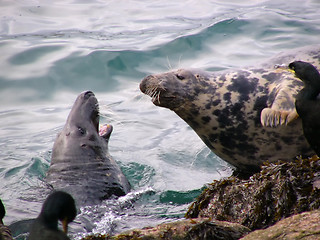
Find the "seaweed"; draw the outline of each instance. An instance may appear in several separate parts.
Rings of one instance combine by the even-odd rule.
[[[316,157],[304,159],[298,158],[293,162],[265,163],[259,173],[255,174],[250,178],[246,180],[242,180],[232,177],[216,181],[209,185],[189,208],[186,214],[186,218],[203,217],[208,217],[219,220],[225,220],[241,224],[253,230],[258,229],[265,228],[272,225],[282,219],[295,214],[320,208],[320,159]]]

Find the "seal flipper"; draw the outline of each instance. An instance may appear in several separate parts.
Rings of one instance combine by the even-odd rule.
[[[261,123],[263,126],[272,127],[276,127],[280,125],[286,125],[293,121],[294,120],[299,117],[295,109],[291,111],[286,111],[274,110],[271,108],[264,108],[261,113]]]
[[[297,90],[291,87],[290,84],[292,84],[292,77],[288,76],[286,79],[281,79],[281,82],[277,84],[270,84],[269,90],[271,90],[270,98],[268,100],[268,105],[271,106],[263,109],[260,116],[260,119],[262,126],[272,127],[276,127],[282,125],[287,125],[298,117],[295,107],[295,97],[297,94]]]

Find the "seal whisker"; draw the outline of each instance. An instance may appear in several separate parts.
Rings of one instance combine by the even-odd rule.
[[[148,87],[146,90],[146,95],[150,96],[150,93],[152,88]]]
[[[153,89],[152,87],[148,93],[148,95],[152,98],[153,98],[157,91],[157,86],[154,86]]]
[[[155,89],[150,96],[152,99],[153,100],[156,93]]]
[[[151,98],[153,94],[157,87],[155,86],[153,87],[149,87],[146,92],[146,95],[150,96]]]
[[[159,86],[161,86],[161,85],[164,81],[164,79],[160,79],[158,85]],[[161,87],[164,91],[165,90],[164,87]],[[159,87],[158,87],[158,88],[159,88]]]
[[[152,100],[153,102],[157,100],[159,98],[160,92],[161,91],[156,91],[158,90],[154,91],[153,95],[152,96]]]
[[[150,96],[152,99],[154,95],[156,90],[155,89],[151,91],[149,96]]]
[[[157,88],[155,86],[152,91],[152,96],[154,96],[156,94],[157,90]]]
[[[159,104],[161,104],[160,101],[160,93],[162,92],[158,91],[157,96],[157,100]]]
[[[312,154],[312,150],[303,136],[301,122],[296,111],[295,103],[297,92],[303,87],[303,83],[287,71],[277,71],[272,67],[276,63],[285,63],[293,57],[292,52],[287,55],[283,54],[258,66],[239,69],[220,71],[207,71],[195,69],[181,69],[147,76],[140,82],[140,90],[149,95],[156,106],[167,108],[174,112],[188,124],[211,150],[218,156],[235,167],[238,173],[248,176],[260,170],[262,163],[267,160],[273,162],[280,160],[289,160],[300,154],[303,149],[305,155]],[[320,69],[319,54],[320,46],[311,47],[295,51],[295,58],[309,58],[311,63]],[[167,56],[168,66],[172,68],[169,58]]]
[[[150,96],[151,90],[149,89],[146,90],[146,95],[149,96]]]

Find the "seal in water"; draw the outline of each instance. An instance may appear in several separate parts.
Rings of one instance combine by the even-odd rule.
[[[290,69],[294,70],[296,76],[304,82],[304,87],[297,95],[295,104],[297,112],[299,116],[302,120],[303,130],[305,136],[312,149],[315,151],[318,156],[320,156],[320,102],[317,98],[320,92],[320,75],[316,68],[312,64],[305,62],[300,61],[296,61],[289,64]]]
[[[77,98],[72,108],[62,132],[58,134],[53,147],[51,163],[46,179],[56,190],[62,190],[71,194],[75,199],[78,206],[97,203],[104,199],[110,198],[112,195],[121,196],[129,192],[130,188],[130,184],[114,160],[108,152],[108,143],[112,130],[112,125],[107,125],[102,128],[99,136],[99,117],[98,102],[95,96],[91,91],[87,91],[80,94]]]
[[[311,150],[303,135],[301,123],[295,110],[295,96],[304,84],[288,71],[280,68],[276,69],[274,65],[287,64],[297,59],[303,59],[320,67],[320,45],[315,47],[299,49],[291,53],[281,54],[259,67],[250,68],[234,71],[211,72],[189,69],[182,69],[169,72],[151,75],[144,78],[140,84],[140,90],[151,97],[155,105],[170,109],[188,123],[210,149],[221,158],[236,167],[237,173],[247,176],[259,171],[263,162],[268,161],[273,162],[279,160],[290,160],[301,154],[312,154]]]

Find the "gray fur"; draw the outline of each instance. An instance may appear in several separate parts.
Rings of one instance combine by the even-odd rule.
[[[274,162],[280,160],[286,161],[295,159],[295,157],[302,154],[311,155],[312,152],[303,135],[301,121],[296,114],[294,103],[296,94],[304,84],[290,72],[282,69],[275,69],[275,64],[283,64],[287,65],[294,60],[303,60],[311,63],[320,69],[320,45],[310,48],[305,48],[285,54],[281,54],[259,67],[248,68],[234,71],[212,72],[207,72],[191,69],[181,69],[165,73],[150,75],[143,79],[140,85],[141,91],[150,96],[155,105],[168,108],[172,110],[191,126],[203,141],[214,153],[240,170],[246,172],[254,172],[258,170],[264,161]]]
[[[113,195],[118,196],[124,195],[130,191],[130,184],[115,161],[110,155],[108,151],[108,143],[110,135],[112,131],[112,126],[108,124],[108,130],[104,135],[100,136],[98,132],[99,122],[98,102],[93,93],[89,91],[80,94],[77,98],[74,104],[64,127],[57,137],[53,147],[51,163],[46,179],[54,188],[68,192],[76,199],[77,206],[81,206],[99,203],[101,200],[109,198]]]

